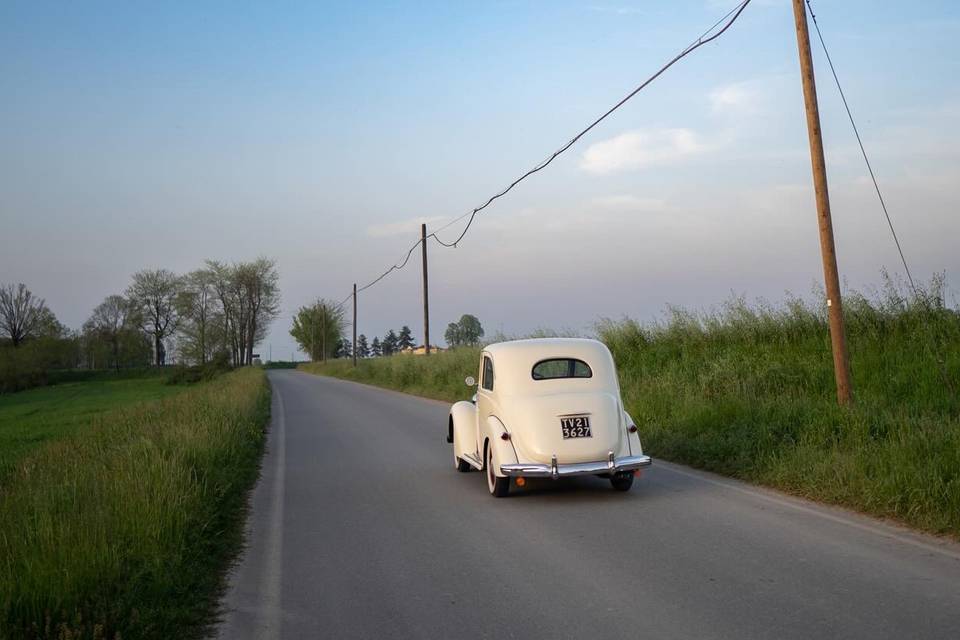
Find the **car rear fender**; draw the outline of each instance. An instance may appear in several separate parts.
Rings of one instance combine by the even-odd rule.
[[[502,439],[504,434],[510,435],[507,429],[499,419],[493,416],[489,416],[484,427],[484,439],[489,442],[488,446],[493,447],[494,456],[498,465],[503,464],[514,464],[519,462],[512,440],[508,439]],[[497,467],[495,474],[502,477],[504,476]]]
[[[632,433],[628,429],[632,425],[639,427],[626,410],[624,410],[625,429],[627,427],[627,439],[629,447],[629,455],[638,456],[643,455],[643,452],[639,435],[639,430]]]

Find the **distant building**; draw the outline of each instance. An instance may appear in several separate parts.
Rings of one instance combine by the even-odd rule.
[[[420,355],[425,355],[426,351],[424,345],[418,345],[414,347],[408,347],[399,352],[405,354]],[[430,349],[431,353],[445,351],[445,349],[439,347],[431,344]]]

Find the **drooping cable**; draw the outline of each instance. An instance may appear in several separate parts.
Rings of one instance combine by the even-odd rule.
[[[429,235],[444,247],[455,247],[464,237],[473,223],[477,214],[495,201],[508,193],[522,181],[550,165],[555,159],[566,151],[583,137],[655,80],[676,63],[700,47],[718,38],[732,26],[751,0],[744,0],[673,58],[614,105],[549,156],[509,184],[506,188],[490,197],[480,206],[452,221]],[[438,237],[437,233],[456,222],[469,216],[469,220],[459,236],[453,242],[445,242]],[[718,32],[708,37],[706,36],[731,15],[733,15]]]

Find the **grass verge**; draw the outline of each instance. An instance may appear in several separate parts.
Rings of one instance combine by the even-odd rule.
[[[36,388],[12,394],[0,394],[0,487],[5,486],[5,479],[22,457],[48,442],[87,429],[97,415],[121,407],[155,400],[178,393],[183,390],[164,384],[164,374],[154,369],[150,371],[151,375],[139,374],[130,378],[117,378],[111,374],[92,378],[87,381],[63,383],[55,386]]]
[[[22,458],[12,471],[0,495],[0,638],[177,638],[202,636],[214,609],[227,564],[240,545],[245,498],[256,477],[269,411],[269,387],[261,369],[246,368],[179,392],[175,396],[94,416],[85,431],[51,442]]]
[[[945,383],[933,353],[941,359],[949,380],[960,381],[960,314],[941,305],[910,304],[891,290],[872,300],[853,292],[846,297],[846,316],[856,405],[846,410],[837,406],[825,310],[793,299],[778,307],[765,304],[749,306],[741,299],[732,300],[718,311],[703,315],[672,308],[665,322],[644,326],[630,320],[602,322],[597,331],[617,362],[624,402],[640,426],[645,448],[652,455],[785,490],[794,494],[891,518],[928,531],[960,537],[960,399]],[[422,357],[402,355],[361,361],[355,370],[348,361],[303,365],[302,369],[449,401],[466,398],[470,394],[462,379],[478,373],[478,349],[464,349]]]

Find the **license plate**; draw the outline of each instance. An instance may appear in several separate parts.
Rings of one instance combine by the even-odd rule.
[[[563,436],[564,439],[588,437],[592,437],[590,422],[588,416],[571,416],[560,418],[560,423]]]

